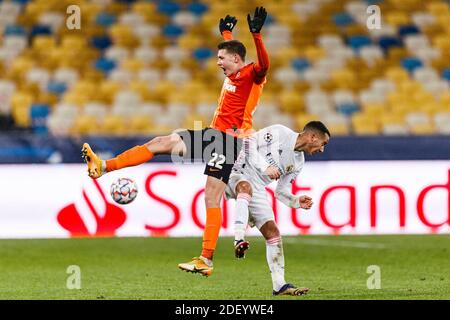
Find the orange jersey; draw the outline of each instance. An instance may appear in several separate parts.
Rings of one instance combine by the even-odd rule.
[[[216,110],[212,121],[210,127],[233,135],[238,136],[252,129],[252,117],[260,98],[264,84],[266,83],[266,78],[257,78],[254,68],[254,63],[246,65],[236,73],[226,78],[224,82],[218,102],[218,106]]]

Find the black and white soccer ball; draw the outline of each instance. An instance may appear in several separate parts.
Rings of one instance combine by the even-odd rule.
[[[132,202],[136,198],[138,193],[138,189],[136,183],[132,179],[128,178],[119,178],[111,184],[110,191],[111,196],[116,203],[121,204],[127,204]]]

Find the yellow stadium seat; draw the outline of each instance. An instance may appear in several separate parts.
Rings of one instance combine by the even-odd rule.
[[[79,80],[79,81],[75,83],[71,90],[74,94],[78,94],[83,95],[90,97],[94,97],[97,91],[98,90],[97,85],[95,82],[83,80]]]
[[[65,93],[62,99],[62,101],[67,103],[69,104],[73,104],[78,106],[82,106],[86,104],[86,103],[90,101],[90,97],[87,95],[79,93],[69,92],[67,93]]]
[[[405,25],[409,23],[409,18],[407,13],[399,11],[392,11],[394,12],[389,12],[385,14],[384,18],[388,24],[393,25],[391,26],[397,27],[401,25]]]
[[[72,35],[65,35],[61,40],[61,47],[65,49],[68,49],[72,51],[80,51],[86,48],[87,47],[87,43],[86,39],[82,36]]]
[[[161,81],[155,86],[154,91],[154,97],[155,101],[165,104],[169,101],[168,100],[173,93],[177,91],[177,89],[176,85],[168,81]]]
[[[426,4],[426,8],[428,12],[429,12],[435,16],[437,16],[443,13],[448,13],[450,12],[449,5],[443,2],[430,1],[430,2]]]
[[[132,134],[137,134],[146,135],[150,134],[153,128],[153,121],[148,117],[140,115],[134,115],[130,118],[129,127],[129,133]]]
[[[378,135],[380,132],[380,125],[376,117],[373,117],[373,115],[364,113],[356,113],[351,118],[353,130],[354,133],[360,135]]]
[[[30,107],[34,100],[33,96],[31,94],[23,92],[17,92],[12,95],[11,100],[11,110],[12,116],[16,125],[20,127],[28,127],[30,124]]]
[[[363,104],[362,109],[365,115],[369,115],[375,117],[376,117],[383,113],[387,111],[387,106],[383,103],[365,103],[367,104]]]
[[[304,109],[304,99],[302,95],[295,91],[283,91],[280,95],[280,106],[283,111],[287,113],[293,114],[302,112]]]
[[[405,94],[406,95],[412,95],[418,92],[422,92],[423,88],[422,84],[420,82],[416,81],[403,81],[405,82],[401,82],[398,87],[401,93]]]
[[[404,118],[404,114],[394,113],[386,113],[382,115],[381,115],[379,119],[380,119],[380,122],[383,126],[386,125],[400,124],[402,125],[405,123]]]
[[[148,82],[140,80],[134,80],[130,82],[128,86],[130,90],[137,93],[141,96],[144,101],[150,101],[153,99],[153,95],[149,87],[149,86]]]
[[[325,55],[325,53],[323,49],[319,47],[315,46],[309,46],[304,50],[304,54],[307,59],[314,62],[318,60],[323,58]]]
[[[436,130],[432,123],[428,123],[426,124],[418,124],[410,125],[409,128],[410,132],[417,135],[431,135],[436,133]]]
[[[331,74],[331,79],[333,83],[333,85],[337,88],[345,89],[348,88],[353,88],[356,82],[356,74],[348,69],[341,69],[339,70],[333,71]]]
[[[71,129],[70,130],[71,133],[75,135],[83,135],[98,134],[99,132],[99,124],[97,120],[94,116],[84,115],[79,115],[75,120]]]
[[[100,92],[102,100],[103,101],[110,104],[113,101],[116,94],[121,88],[121,84],[119,82],[108,80],[106,80],[100,83]]]
[[[348,135],[350,132],[350,128],[344,123],[328,123],[327,126],[333,136]]]
[[[136,39],[130,26],[123,24],[114,24],[109,28],[109,32],[114,43],[116,45],[120,47],[122,46],[128,48],[134,47],[138,45],[138,40]]]
[[[144,61],[141,60],[136,58],[125,58],[121,63],[121,67],[125,70],[130,71],[134,73],[136,73],[145,67],[145,65]]]
[[[54,37],[45,35],[38,35],[33,38],[32,42],[32,46],[33,50],[38,51],[43,51],[47,52],[48,50],[52,50],[55,46],[56,45],[56,41]]]
[[[407,72],[403,69],[400,67],[390,67],[386,72],[386,78],[396,83],[396,84],[400,84],[401,82],[409,80],[409,76]]]
[[[450,91],[448,91],[441,94],[440,99],[440,103],[444,106],[449,106],[450,108]]]
[[[117,115],[107,114],[103,119],[102,123],[101,124],[100,131],[102,134],[109,135],[125,135],[127,131],[127,127],[123,118],[123,117]]]
[[[319,117],[313,114],[305,113],[297,113],[299,114],[295,115],[295,129],[299,131],[302,131],[304,127],[308,122],[312,121],[316,121],[320,118]]]

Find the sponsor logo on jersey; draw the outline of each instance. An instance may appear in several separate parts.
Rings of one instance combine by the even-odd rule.
[[[264,140],[268,143],[272,141],[273,139],[273,135],[271,133],[267,132],[264,136]]]
[[[286,168],[286,173],[290,173],[294,171],[294,165],[288,165]]]
[[[224,89],[227,91],[235,93],[236,91],[236,86],[232,85],[228,83],[225,83],[224,85]]]

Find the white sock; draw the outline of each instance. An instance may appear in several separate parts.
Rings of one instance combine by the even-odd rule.
[[[244,240],[246,228],[247,228],[249,215],[248,208],[251,197],[249,194],[243,193],[238,193],[236,201],[236,207],[234,221],[235,244],[240,240]]]
[[[284,277],[284,257],[281,236],[279,236],[266,240],[266,255],[268,264],[271,274],[273,286],[273,290],[277,291],[286,283]]]
[[[201,256],[199,258],[207,265],[210,267],[214,266],[213,265],[213,261],[205,257]]]

